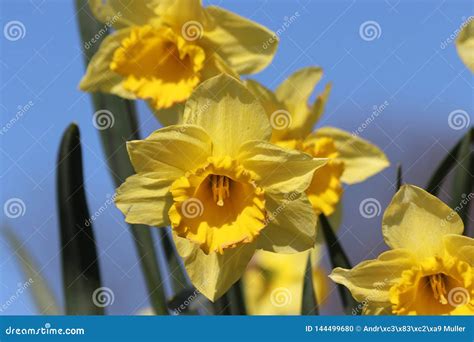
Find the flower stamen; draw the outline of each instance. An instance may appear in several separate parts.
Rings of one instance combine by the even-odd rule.
[[[437,300],[442,304],[445,305],[449,302],[446,298],[447,293],[445,280],[445,276],[439,273],[429,276],[429,282],[435,298]]]
[[[213,196],[213,200],[215,201],[217,205],[221,207],[224,206],[224,200],[230,197],[230,180],[228,177],[220,175],[211,175],[211,184]]]

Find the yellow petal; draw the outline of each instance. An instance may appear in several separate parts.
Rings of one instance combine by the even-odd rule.
[[[284,253],[295,253],[307,250],[314,246],[316,237],[316,224],[317,220],[310,203],[304,193],[299,194],[295,192],[290,194],[276,193],[266,193],[266,206],[268,217],[267,222],[267,226],[261,233],[258,239],[258,248],[271,252]]]
[[[130,99],[134,99],[135,95],[131,92],[125,89],[123,85],[123,77],[110,69],[110,64],[113,58],[113,55],[116,49],[120,47],[122,40],[126,38],[130,33],[130,29],[123,29],[106,37],[101,44],[99,50],[95,53],[88,66],[85,75],[81,81],[79,86],[81,90],[89,92],[98,92],[111,93],[124,98]]]
[[[353,297],[359,302],[365,302],[390,303],[389,288],[399,280],[403,271],[409,269],[416,264],[416,258],[410,252],[400,249],[396,250],[388,251],[383,253],[376,259],[362,262],[351,269],[335,268],[329,276],[334,282],[344,285],[349,289]]]
[[[285,104],[278,100],[273,92],[258,82],[253,80],[246,80],[245,83],[247,87],[252,93],[261,103],[273,128],[272,133],[271,141],[276,142],[285,139],[291,126],[291,116]]]
[[[474,239],[466,236],[453,234],[449,234],[443,237],[443,241],[447,252],[451,255],[456,257],[459,259],[468,263],[474,268]]]
[[[212,146],[210,138],[202,128],[190,125],[180,125],[176,126],[170,126],[157,130],[144,140],[139,140],[127,142],[127,148],[132,163],[137,173],[146,172],[155,172],[159,174],[161,178],[165,178],[173,180],[181,176],[187,171],[195,168],[203,164],[211,154]]]
[[[308,104],[309,97],[313,92],[315,87],[322,77],[323,73],[322,69],[318,67],[306,67],[289,76],[276,90],[276,95],[277,99],[285,104],[290,112],[292,119],[291,128],[294,129],[303,127],[306,123],[310,114]],[[304,138],[303,136],[301,137],[292,137],[295,138]],[[307,128],[311,130],[312,126]]]
[[[149,1],[123,0],[89,0],[89,5],[92,12],[97,19],[104,23],[110,23],[116,28],[121,28],[125,26],[134,26],[145,25],[156,16],[152,7],[150,6],[151,2]]]
[[[206,8],[206,12],[214,22],[216,26],[213,30],[206,32],[204,38],[212,48],[218,52],[237,73],[242,74],[249,74],[258,72],[265,68],[272,60],[277,48],[278,42],[275,33],[256,23],[231,12],[215,6],[210,6]]]
[[[328,159],[320,158],[313,158],[307,154],[293,150],[288,150],[264,141],[250,141],[242,146],[238,158],[245,167],[258,175],[258,184],[263,187],[267,191],[280,193],[301,192],[305,191],[309,185],[313,176],[313,172],[324,165]]]
[[[167,126],[174,125],[182,123],[183,116],[184,110],[184,102],[180,103],[177,103],[169,108],[165,108],[157,110],[155,109],[153,104],[151,101],[147,101],[150,109],[163,126]]]
[[[331,127],[324,127],[317,130],[312,136],[307,139],[309,141],[313,138],[327,137],[334,140],[339,155],[338,159],[344,161],[344,172],[341,178],[344,183],[351,184],[361,182],[383,170],[389,166],[389,162],[383,152],[377,147],[366,140],[355,136],[345,131]]]
[[[205,296],[212,301],[214,301],[223,295],[242,275],[246,267],[255,251],[255,243],[248,244],[244,244],[236,248],[230,249],[223,254],[215,253],[205,254],[201,248],[196,244],[186,239],[181,238],[174,234],[173,236],[178,252],[184,260],[184,264],[188,274],[194,286]]]
[[[212,20],[202,6],[201,0],[152,0],[153,6],[156,14],[159,18],[160,22],[174,28],[175,30],[183,33],[183,35],[188,34],[192,36],[192,39],[200,39],[203,32],[198,32],[209,26],[212,26]]]
[[[311,107],[308,115],[305,121],[302,125],[298,130],[297,135],[306,137],[312,130],[314,126],[319,120],[324,112],[329,95],[332,88],[332,84],[327,84],[324,89],[323,92],[317,95],[315,102]]]
[[[137,174],[127,178],[126,180],[117,190],[115,201],[116,205],[126,217],[126,222],[134,224],[145,224],[151,226],[164,226],[169,224],[168,213],[172,203],[172,198],[169,189],[172,181],[168,179],[161,179],[159,173],[151,172]]]
[[[206,81],[196,88],[186,104],[183,121],[188,124],[192,124],[200,126],[211,136],[214,144],[213,155],[236,157],[241,145],[250,140],[269,140],[271,133],[271,128],[265,113],[261,105],[242,83],[229,75],[223,74]]]
[[[456,40],[456,45],[458,53],[460,57],[466,66],[474,73],[474,20],[470,20],[460,33]]]
[[[383,217],[382,224],[382,230],[385,241],[391,248],[405,248],[422,257],[429,257],[440,255],[443,251],[443,237],[449,234],[462,234],[463,230],[463,225],[462,221],[458,215],[444,203],[432,195],[420,188],[412,185],[403,185],[395,195],[386,210]]]

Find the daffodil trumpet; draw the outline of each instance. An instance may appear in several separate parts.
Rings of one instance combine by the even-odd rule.
[[[137,174],[128,178],[117,191],[116,204],[126,217],[127,222],[161,227],[171,225],[173,232],[174,240],[191,280],[198,290],[211,300],[218,298],[241,276],[256,249],[282,253],[293,253],[308,250],[314,246],[316,234],[316,218],[305,192],[312,179],[314,171],[325,164],[326,159],[313,157],[298,151],[291,151],[270,143],[271,127],[261,104],[238,80],[225,74],[206,80],[197,88],[186,102],[182,124],[169,126],[156,131],[144,140],[127,142],[128,153]]]
[[[463,223],[458,214],[438,199],[422,189],[412,185],[404,185],[395,195],[383,216],[382,231],[386,244],[392,249],[381,254],[377,259],[364,261],[351,269],[335,268],[330,276],[332,280],[347,287],[358,302],[363,303],[364,313],[369,314],[420,315],[474,315],[474,239],[462,235],[464,228]]]
[[[153,0],[135,1],[113,0],[108,1],[96,0],[89,0],[91,11],[100,21],[111,24],[115,31],[104,39],[99,49],[90,62],[85,75],[79,84],[83,91],[111,93],[127,99],[145,99],[164,125],[176,123],[181,119],[180,105],[185,102],[200,82],[222,73],[227,73],[236,77],[242,74],[250,74],[260,71],[270,63],[277,48],[277,41],[264,49],[263,43],[276,35],[273,32],[258,24],[216,6],[203,7],[200,0]]]

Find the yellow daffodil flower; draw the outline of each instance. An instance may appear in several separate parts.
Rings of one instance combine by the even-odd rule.
[[[437,198],[416,186],[405,185],[397,192],[384,214],[382,230],[385,241],[393,250],[382,253],[377,259],[364,261],[351,269],[335,268],[330,276],[332,280],[345,286],[349,289],[356,300],[366,305],[367,313],[391,313],[399,315],[474,315],[474,239],[461,235],[464,229],[462,221],[457,214]]]
[[[310,184],[314,170],[326,163],[326,159],[317,159],[300,152],[286,150],[270,143],[271,128],[261,104],[238,80],[224,74],[203,82],[193,93],[185,106],[183,123],[157,130],[144,140],[128,142],[127,146],[131,161],[137,174],[128,178],[117,191],[116,204],[126,217],[127,222],[161,227],[171,225],[177,249],[183,259],[189,276],[198,290],[212,300],[222,295],[242,274],[256,249],[261,249],[273,252],[293,253],[306,250],[314,246],[316,217],[304,192]]]
[[[464,63],[470,70],[470,71],[474,73],[474,20],[470,17],[471,20],[466,24],[458,36],[456,41],[456,45],[458,53],[460,57]]]
[[[105,38],[97,52],[89,64],[86,74],[79,85],[82,90],[92,92],[98,91],[113,94],[129,99],[146,99],[155,110],[170,108],[175,104],[184,102],[200,82],[221,73],[228,73],[236,77],[241,74],[251,74],[259,71],[268,65],[272,59],[277,47],[276,43],[263,48],[265,42],[274,37],[274,33],[262,26],[216,6],[203,7],[200,0],[146,0],[142,1],[124,0],[90,0],[89,4],[93,13],[100,21],[111,24],[117,30]],[[176,123],[178,118],[176,113],[166,111],[162,120]],[[175,115],[170,118],[165,115]]]
[[[261,251],[257,252],[251,261],[244,276],[244,285],[247,307],[249,314],[256,315],[297,315],[301,313],[301,309],[304,275],[309,253],[314,260],[320,253],[313,250],[294,254],[278,254]],[[325,270],[320,266],[319,261],[313,269],[313,283],[318,304],[323,305],[328,295],[328,280]]]
[[[313,132],[313,127],[321,117],[330,91],[330,85],[326,86],[324,92],[320,94],[312,105],[308,105],[308,100],[316,85],[322,77],[322,69],[315,67],[308,67],[300,70],[293,74],[280,85],[274,93],[257,82],[252,80],[247,81],[248,88],[259,98],[265,109],[273,128],[271,142],[286,148],[299,150],[316,157],[329,158],[329,162],[315,173],[313,180],[307,191],[307,195],[317,214],[323,213],[327,216],[334,212],[343,192],[342,183],[351,184],[361,182],[384,169],[390,164],[381,150],[367,141],[340,129],[329,127],[322,127]]]

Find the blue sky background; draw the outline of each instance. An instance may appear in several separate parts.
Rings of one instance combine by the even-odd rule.
[[[370,116],[374,107],[387,102],[386,109],[360,134],[382,148],[392,162],[391,167],[362,184],[346,188],[344,200],[344,220],[339,235],[353,263],[375,256],[386,248],[382,240],[380,225],[382,214],[369,220],[359,214],[359,203],[366,198],[376,198],[384,209],[393,195],[396,163],[403,163],[405,182],[424,186],[436,165],[467,128],[453,130],[448,123],[448,114],[455,110],[466,111],[472,123],[473,103],[473,77],[457,57],[454,44],[446,41],[474,11],[472,1],[289,1],[249,1],[208,1],[252,19],[276,31],[292,16],[297,16],[280,36],[281,42],[273,64],[254,77],[273,89],[291,73],[305,66],[318,65],[324,68],[326,74],[317,89],[321,91],[326,82],[333,82],[333,90],[325,113],[318,126],[331,125],[353,132]],[[45,0],[1,0],[0,29],[15,19],[25,26],[25,37],[15,41],[7,40],[4,34],[0,36],[0,124],[3,128],[13,118],[20,107],[33,103],[30,109],[5,133],[0,135],[0,157],[1,207],[10,198],[20,198],[27,208],[23,216],[13,219],[2,214],[1,228],[7,226],[14,230],[37,260],[44,275],[61,303],[62,299],[55,189],[55,164],[60,136],[71,121],[79,124],[82,136],[87,194],[91,213],[96,211],[115,190],[105,167],[98,134],[91,121],[93,111],[89,96],[79,91],[77,85],[84,72],[82,54],[73,1]],[[120,212],[113,207],[95,221],[95,232],[99,246],[104,285],[114,289],[115,303],[107,309],[110,314],[131,314],[149,305],[133,244]],[[11,251],[0,238],[0,304],[4,304],[25,279]],[[36,311],[29,295],[23,295],[10,305],[2,314],[32,314]],[[142,135],[148,134],[160,126],[146,107],[139,104]],[[363,40],[359,33],[360,26],[367,21],[376,21],[380,27],[380,37],[371,41]],[[339,313],[337,300],[333,298],[323,313]]]

